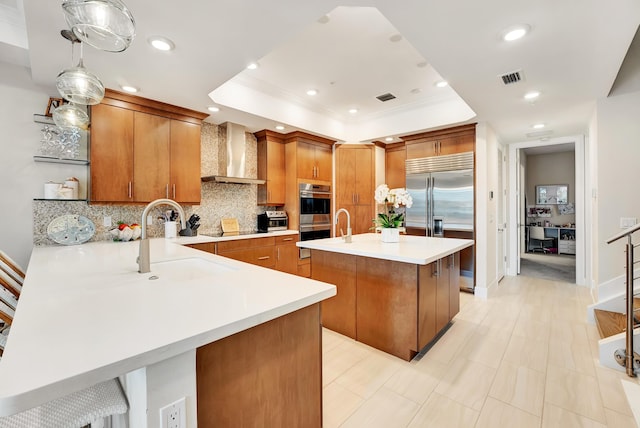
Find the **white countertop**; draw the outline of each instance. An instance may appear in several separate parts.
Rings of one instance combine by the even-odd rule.
[[[331,238],[298,242],[296,246],[312,249],[396,261],[415,264],[425,265],[459,251],[474,244],[474,240],[449,238],[442,238],[401,235],[398,243],[382,243],[380,234],[369,233],[352,236],[352,243],[346,243],[340,238]]]
[[[224,238],[201,237],[151,240],[151,274],[138,274],[136,259],[140,243],[101,242],[72,246],[34,247],[24,286],[5,352],[0,363],[0,416],[15,413],[139,368],[153,364],[334,296],[337,289],[332,285],[259,267],[177,245]],[[154,273],[160,279],[148,280]]]
[[[235,235],[231,233],[220,236],[213,236],[204,234],[202,235],[197,235],[193,237],[186,237],[178,236],[175,240],[175,242],[185,245],[191,244],[215,242],[256,238],[262,238],[279,236],[290,235],[298,235],[299,231],[297,230],[283,230],[285,231],[262,232],[248,233],[239,235]]]

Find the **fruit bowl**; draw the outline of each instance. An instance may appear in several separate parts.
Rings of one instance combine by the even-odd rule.
[[[109,231],[112,236],[114,241],[118,241],[125,242],[136,240],[141,237],[141,226],[135,223],[130,225],[119,221],[117,228],[112,229]]]

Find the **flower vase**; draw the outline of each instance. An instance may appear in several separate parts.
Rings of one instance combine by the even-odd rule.
[[[397,228],[381,228],[381,241],[387,243],[395,243],[399,242],[399,229]]]

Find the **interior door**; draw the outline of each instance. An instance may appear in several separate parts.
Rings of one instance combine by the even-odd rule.
[[[517,224],[518,230],[516,267],[518,276],[520,273],[520,266],[521,259],[520,257],[522,253],[525,241],[526,226],[525,213],[525,195],[526,183],[525,179],[526,169],[526,157],[522,155],[521,149],[517,149],[516,154],[516,160],[518,167],[518,172],[516,175],[516,181],[517,197],[516,201],[517,205]]]

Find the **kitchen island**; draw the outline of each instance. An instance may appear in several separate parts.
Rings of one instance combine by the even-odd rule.
[[[130,404],[129,427],[159,426],[159,408],[186,396],[187,426],[257,426],[257,421],[273,426],[321,426],[321,338],[319,302],[336,294],[334,286],[210,254],[180,245],[216,240],[202,237],[151,240],[151,273],[137,273],[138,243],[99,242],[74,246],[35,247],[5,351],[0,364],[0,417],[22,411],[109,379],[121,377]]]
[[[401,235],[398,243],[382,243],[379,234],[370,234],[353,235],[351,243],[347,243],[340,238],[333,238],[298,242],[297,246],[311,249],[311,278],[336,285],[338,295],[322,302],[322,323],[325,327],[403,359],[410,360],[422,349],[435,339],[459,311],[459,251],[474,244],[474,240],[409,236]]]

